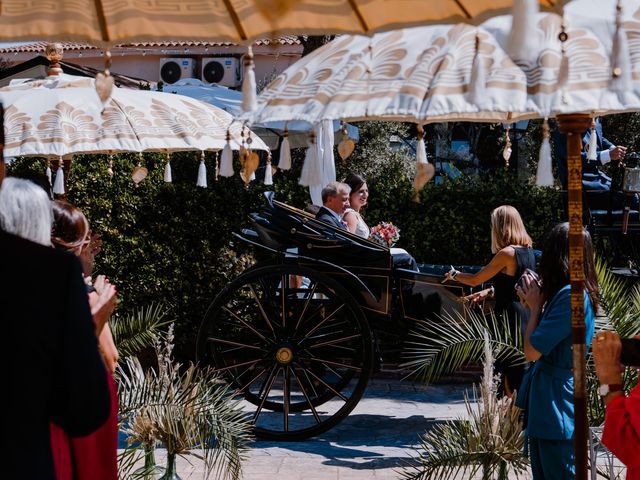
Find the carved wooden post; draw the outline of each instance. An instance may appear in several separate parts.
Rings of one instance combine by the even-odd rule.
[[[571,296],[572,345],[574,389],[575,428],[574,435],[574,445],[576,472],[576,480],[587,480],[588,464],[587,452],[588,426],[586,403],[586,355],[584,313],[584,258],[583,251],[584,245],[582,231],[583,227],[582,192],[582,162],[581,158],[582,144],[582,133],[588,129],[591,123],[591,116],[584,114],[558,115],[559,130],[567,135],[568,191],[569,237],[569,249]]]

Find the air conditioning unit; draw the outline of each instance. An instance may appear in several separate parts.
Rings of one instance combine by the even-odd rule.
[[[201,80],[207,84],[217,84],[229,87],[236,87],[240,85],[242,80],[240,59],[233,57],[211,57],[202,59],[202,63]]]
[[[172,84],[181,79],[188,78],[195,78],[195,69],[196,63],[195,59],[189,58],[162,58],[160,61],[160,80],[165,83]]]

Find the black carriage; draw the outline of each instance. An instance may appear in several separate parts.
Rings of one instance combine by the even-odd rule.
[[[256,435],[275,440],[299,440],[319,434],[333,427],[352,411],[362,396],[372,371],[389,352],[379,346],[378,337],[387,334],[403,338],[413,322],[436,321],[444,312],[464,314],[461,298],[465,293],[461,285],[440,283],[447,268],[434,266],[420,272],[393,267],[391,250],[317,220],[312,215],[277,201],[268,193],[265,208],[251,216],[253,229],[236,234],[239,238],[271,253],[272,260],[259,263],[243,273],[220,292],[209,308],[199,332],[197,354],[199,361],[213,366],[252,407]]]

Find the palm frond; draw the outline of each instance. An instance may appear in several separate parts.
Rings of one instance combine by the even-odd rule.
[[[163,304],[153,303],[121,318],[113,319],[110,322],[110,326],[113,337],[121,358],[137,355],[142,349],[152,346],[155,339],[161,328],[167,325],[172,321],[168,316],[169,310]]]
[[[419,322],[409,335],[409,340],[404,351],[404,357],[407,361],[400,366],[411,368],[413,373],[426,383],[453,372],[464,365],[481,362],[484,345],[483,335],[487,331],[492,349],[496,352],[496,359],[507,365],[516,365],[523,364],[525,360],[523,355],[522,338],[519,332],[513,332],[508,320],[501,316],[479,314],[467,309],[464,315],[456,311],[453,316],[447,312],[441,316],[439,322]]]
[[[129,357],[118,368],[118,380],[121,417],[126,420],[122,430],[129,435],[129,442],[139,442],[152,446],[158,441],[163,442],[169,454],[194,455],[204,460],[206,477],[213,474],[216,479],[240,479],[243,456],[250,441],[250,424],[238,401],[234,400],[228,387],[209,368],[201,368],[192,364],[185,368],[171,358],[173,335],[171,326],[163,346],[156,340],[156,354],[158,358],[158,369],[144,369],[137,358]]]
[[[619,333],[621,337],[628,337],[636,335],[640,333],[640,300],[640,283],[630,286],[623,280],[613,274],[603,260],[597,258],[596,267],[601,298],[602,307],[613,329]]]
[[[464,399],[468,419],[460,419],[436,425],[421,438],[414,462],[399,472],[404,480],[456,479],[460,473],[466,478],[472,478],[480,469],[484,478],[494,478],[494,474],[498,473],[499,478],[508,478],[509,469],[518,476],[527,470],[528,459],[522,455],[524,435],[520,418],[520,410],[514,406],[514,400],[507,397],[497,398],[497,380],[493,375],[493,353],[488,333],[484,333],[483,340],[484,367],[479,400],[475,387],[473,391],[474,406],[466,393]]]

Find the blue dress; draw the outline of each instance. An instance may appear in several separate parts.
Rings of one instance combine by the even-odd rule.
[[[529,439],[530,454],[532,470],[534,480],[569,479],[574,478],[573,436],[574,430],[574,406],[573,399],[574,385],[572,373],[572,357],[570,285],[566,285],[547,304],[540,318],[538,325],[530,337],[530,343],[542,355],[535,363],[528,373],[522,389],[527,410],[526,432]],[[595,315],[590,299],[585,291],[584,296],[584,304],[586,335],[586,345],[590,346],[594,331]]]

